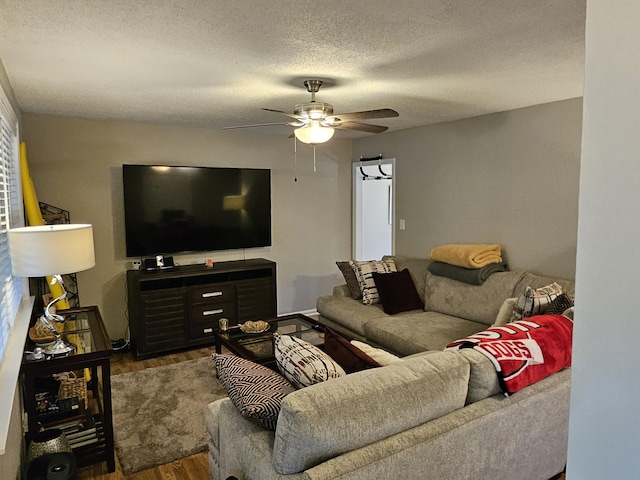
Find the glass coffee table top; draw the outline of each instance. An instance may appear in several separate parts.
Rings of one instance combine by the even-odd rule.
[[[274,355],[273,346],[273,333],[276,332],[283,335],[290,335],[299,338],[319,347],[324,345],[324,327],[313,319],[301,314],[294,314],[273,319],[267,321],[270,325],[269,329],[264,332],[256,334],[242,332],[238,326],[231,327],[227,332],[215,332],[221,341],[232,353],[260,363],[266,363],[273,359]]]

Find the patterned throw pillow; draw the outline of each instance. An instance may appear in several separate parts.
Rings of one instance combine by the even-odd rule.
[[[373,273],[388,273],[397,271],[394,261],[390,260],[371,261],[356,261],[352,260],[349,262],[353,269],[359,284],[362,294],[363,304],[367,305],[379,303],[380,299],[378,291],[373,278]]]
[[[555,282],[547,286],[535,289],[528,287],[525,290],[517,299],[512,316],[511,322],[517,321],[530,316],[545,314],[549,305],[554,300],[563,293],[562,288],[558,283]]]
[[[274,371],[266,367],[234,355],[213,354],[212,357],[215,363],[218,377],[228,394],[230,399],[242,416],[268,429],[275,430],[282,401],[286,395],[296,390],[285,378]]]
[[[297,388],[302,388],[334,378],[346,375],[344,369],[325,353],[313,345],[296,337],[274,333],[274,353],[277,365],[281,373]]]
[[[342,273],[351,295],[352,299],[362,299],[362,294],[359,284],[354,271],[349,262],[350,261],[339,261],[335,263]]]
[[[550,303],[545,313],[550,314],[562,314],[568,309],[574,306],[575,301],[573,296],[566,293],[562,293]]]

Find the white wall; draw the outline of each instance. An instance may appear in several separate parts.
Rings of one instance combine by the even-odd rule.
[[[111,338],[123,338],[127,322],[126,310],[125,273],[130,261],[125,256],[121,164],[126,163],[268,168],[272,169],[272,247],[211,253],[215,261],[262,257],[277,261],[278,313],[315,309],[315,301],[319,295],[328,294],[341,277],[334,261],[351,257],[351,173],[352,141],[336,139],[317,148],[317,172],[313,173],[313,154],[311,146],[298,144],[298,181],[294,182],[293,141],[285,135],[273,135],[239,131],[221,131],[212,129],[23,114],[23,131],[30,168],[39,200],[70,211],[72,223],[86,222],[94,225],[96,268],[78,274],[80,297],[82,305],[99,305]],[[175,256],[178,263],[203,263],[208,253]]]
[[[354,142],[354,158],[375,156],[381,152],[386,158],[395,157],[396,199],[396,217],[406,219],[406,231],[395,230],[395,250],[397,254],[425,256],[437,245],[452,243],[499,243],[512,269],[523,269],[570,278],[574,278],[577,226],[578,179],[580,162],[581,121],[582,103],[581,98],[542,105],[359,139]]]
[[[585,94],[584,99],[583,148],[581,165],[576,287],[576,302],[569,440],[568,480],[640,479],[640,416],[639,412],[640,386],[638,343],[640,336],[640,320],[638,310],[638,290],[640,286],[640,134],[640,64],[637,59],[640,48],[640,3],[635,0],[613,2],[587,1]]]

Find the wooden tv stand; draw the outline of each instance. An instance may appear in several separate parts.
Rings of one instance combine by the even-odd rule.
[[[215,262],[213,269],[202,265],[187,265],[159,271],[127,270],[127,279],[129,322],[132,351],[137,360],[180,349],[215,344],[213,330],[218,328],[218,322],[221,317],[229,318],[229,325],[236,325],[245,321],[276,317],[276,263],[265,259],[250,259],[237,261]]]

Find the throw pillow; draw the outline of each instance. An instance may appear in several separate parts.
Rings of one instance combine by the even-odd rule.
[[[310,343],[296,337],[274,333],[274,353],[279,371],[297,388],[302,388],[334,378],[346,375],[345,370],[328,355]]]
[[[268,368],[237,356],[228,354],[213,354],[212,357],[216,365],[217,375],[228,394],[230,399],[242,416],[268,429],[275,430],[282,400],[296,389],[283,376]]]
[[[511,321],[517,321],[523,318],[546,313],[549,304],[562,293],[562,287],[555,282],[549,285],[535,289],[528,287],[525,290],[517,299]]]
[[[345,281],[349,289],[352,299],[358,299],[362,298],[362,293],[357,279],[354,271],[349,262],[350,261],[337,261],[336,264],[343,275]]]
[[[382,273],[374,272],[372,275],[385,313],[391,315],[406,311],[418,309],[423,309],[424,305],[416,289],[408,269],[404,269],[400,272]]]
[[[329,328],[325,328],[324,349],[325,353],[338,363],[344,370],[347,374],[362,370],[382,366],[363,351],[350,343],[348,339]]]
[[[574,315],[575,307],[571,307],[569,308],[563,312],[562,311],[562,315],[572,320],[574,319]]]
[[[373,273],[387,273],[396,271],[396,267],[393,260],[367,261],[356,261],[352,260],[349,262],[353,269],[359,284],[362,295],[363,304],[367,305],[379,303],[379,295],[373,279]]]
[[[574,306],[574,297],[566,293],[562,293],[549,304],[545,314],[561,314],[568,309]]]
[[[509,298],[505,300],[500,308],[495,321],[492,326],[495,327],[504,325],[512,321],[513,312],[516,304],[517,298]]]
[[[358,348],[364,352],[370,357],[376,361],[380,366],[384,366],[401,361],[402,359],[384,350],[370,346],[370,345],[353,339],[350,343]]]

